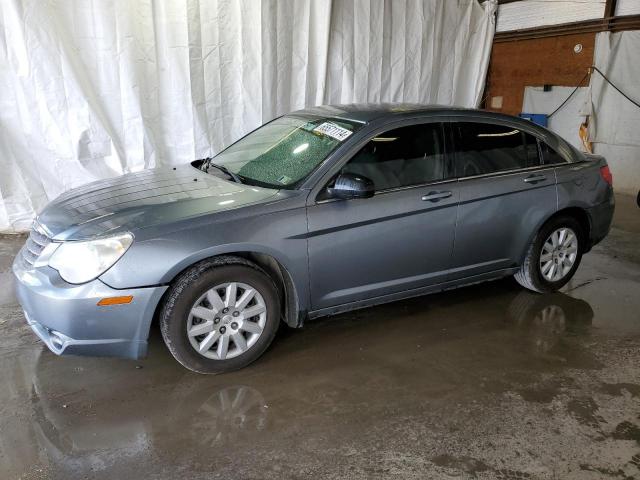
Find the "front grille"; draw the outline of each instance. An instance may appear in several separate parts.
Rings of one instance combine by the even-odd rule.
[[[37,222],[34,222],[26,243],[22,250],[22,256],[25,263],[30,266],[33,266],[35,262],[39,257],[46,246],[50,244],[51,240]]]

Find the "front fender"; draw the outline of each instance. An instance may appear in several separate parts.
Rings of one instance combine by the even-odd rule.
[[[306,238],[291,238],[279,236],[273,240],[274,246],[255,242],[237,242],[214,245],[206,245],[211,242],[198,240],[194,234],[181,233],[182,239],[175,236],[145,240],[134,244],[119,262],[101,276],[100,280],[113,288],[121,289],[169,284],[178,274],[196,263],[205,259],[221,255],[244,254],[248,253],[265,255],[276,261],[285,271],[293,287],[299,308],[305,310],[309,304],[308,289],[308,270]]]

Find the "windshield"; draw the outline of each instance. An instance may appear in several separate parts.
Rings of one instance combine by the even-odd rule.
[[[307,118],[291,116],[284,116],[272,121],[252,132],[220,153],[212,159],[212,164],[222,165],[240,177],[243,182],[275,188],[292,188],[311,173],[328,155],[361,126],[348,121],[323,118]],[[210,166],[209,171],[214,169]]]

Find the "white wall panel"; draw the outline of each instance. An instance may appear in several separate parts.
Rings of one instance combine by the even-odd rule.
[[[580,150],[585,151],[579,135],[580,126],[584,121],[589,108],[585,106],[589,104],[589,87],[581,87],[571,97],[567,103],[548,120],[548,128],[556,133]],[[574,90],[575,87],[553,86],[551,90],[545,92],[543,87],[526,86],[524,95],[522,112],[532,113],[550,114],[568,98]]]
[[[497,31],[501,32],[559,24],[589,20],[603,17],[605,5],[605,0],[523,0],[502,5],[498,8]]]
[[[640,0],[618,0],[616,6],[616,16],[636,15],[640,14]]]

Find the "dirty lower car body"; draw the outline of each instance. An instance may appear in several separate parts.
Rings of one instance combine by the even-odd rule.
[[[581,153],[550,131],[518,118],[481,111],[417,105],[350,105],[317,107],[285,115],[255,130],[216,156],[179,167],[159,168],[90,184],[70,191],[53,201],[38,216],[27,242],[13,264],[17,293],[28,323],[53,352],[134,357],[145,356],[151,321],[158,318],[164,340],[174,357],[186,367],[201,373],[218,373],[243,367],[260,356],[270,344],[281,322],[298,328],[308,319],[512,275],[528,290],[551,293],[566,284],[579,266],[581,256],[608,234],[614,207],[612,180],[605,158]]]

